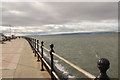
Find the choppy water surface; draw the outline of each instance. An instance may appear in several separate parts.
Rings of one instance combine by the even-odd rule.
[[[76,35],[62,35],[46,36],[36,36],[35,38],[39,39],[40,41],[44,41],[44,45],[49,49],[49,44],[53,43],[55,46],[54,48],[56,53],[63,57],[74,64],[83,69],[84,69],[94,75],[98,75],[99,71],[97,67],[97,64],[98,58],[107,58],[110,62],[110,69],[106,72],[108,72],[109,77],[116,78],[118,77],[118,34],[114,34],[110,33],[112,34],[92,34]],[[74,74],[78,72],[73,71],[75,70],[69,69],[71,70],[75,73]]]

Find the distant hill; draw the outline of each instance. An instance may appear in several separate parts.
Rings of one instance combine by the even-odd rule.
[[[109,31],[107,32],[83,32],[71,33],[66,33],[54,34],[45,34],[43,35],[42,33],[42,35],[38,33],[39,34],[27,35],[25,36],[43,36],[56,35],[77,35],[90,34],[105,34],[116,33],[120,33],[120,32],[117,32]]]
[[[88,32],[84,33],[83,31],[83,33],[81,32],[77,33],[68,33],[56,34],[49,34],[52,35],[76,35],[89,34],[101,34],[114,33],[118,33],[116,32]]]

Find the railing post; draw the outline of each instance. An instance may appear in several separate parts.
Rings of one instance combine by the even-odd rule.
[[[34,52],[34,39],[32,37],[32,44],[33,54]]]
[[[54,52],[54,48],[53,50],[54,45],[52,44],[50,45],[51,51],[50,49],[51,61],[51,78],[54,79],[52,71],[53,73],[54,69],[54,65],[53,67],[54,60],[53,62],[53,56],[52,52]]]
[[[109,60],[108,60],[104,58],[100,58],[102,59],[99,59],[97,63],[97,64],[98,69],[99,67],[100,73],[94,80],[110,80],[106,72],[109,68],[110,67],[110,63]]]
[[[33,47],[33,53],[35,53],[34,48],[35,42],[34,44],[35,40],[36,39],[32,38],[32,42],[33,44],[32,49]]]
[[[36,45],[37,40],[35,38],[35,51],[37,47],[36,48],[37,43]]]
[[[37,55],[37,61],[39,62],[40,61],[39,50],[39,40],[37,40],[37,53],[38,57]]]
[[[36,46],[36,38],[34,42],[35,43],[34,47],[35,53],[35,58],[37,56],[36,53],[37,55]]]
[[[33,39],[31,37],[31,45],[33,51]]]
[[[43,64],[43,59],[42,61],[43,57],[43,49],[44,43],[43,45],[44,42],[42,40],[41,45],[41,57],[42,55],[41,62],[41,71],[44,71]]]
[[[29,38],[27,39],[31,47],[32,47],[31,40],[31,38]]]

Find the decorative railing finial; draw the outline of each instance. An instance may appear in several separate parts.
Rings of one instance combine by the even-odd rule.
[[[51,44],[50,45],[51,50],[49,51],[54,52],[54,48],[53,50],[54,46],[55,45]]]
[[[97,63],[97,67],[99,68],[100,72],[100,74],[94,79],[97,80],[110,80],[106,72],[109,68],[110,67],[110,63],[108,59],[102,58],[100,59],[99,59]]]
[[[41,42],[41,46],[44,46],[44,42],[42,40]]]
[[[37,40],[37,44],[39,44],[39,40]]]

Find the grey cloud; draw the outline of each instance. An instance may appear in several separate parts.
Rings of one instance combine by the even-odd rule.
[[[5,2],[1,5],[3,5],[2,10],[2,19],[3,25],[8,24],[14,25],[27,26],[38,26],[52,24],[64,24],[68,23],[81,22],[83,20],[93,21],[110,20],[117,20],[118,7],[118,3],[116,2],[83,2],[70,2],[61,2],[55,3],[57,2],[41,3],[44,5],[38,6],[34,4],[36,3],[32,2],[28,3],[24,2],[9,2],[7,3]],[[15,14],[9,12],[10,10],[14,10],[19,11],[24,14],[23,15]]]
[[[85,19],[86,20],[97,20],[112,19],[116,19],[117,17],[117,8],[118,10],[117,5],[117,3],[100,3],[96,2],[98,3],[85,2],[81,3],[82,2],[78,3],[80,2],[76,3],[75,2],[73,3],[64,3],[58,4],[60,3],[54,3],[54,7],[56,4],[56,9],[58,13],[65,14],[61,16],[64,18],[72,19],[83,20]]]

